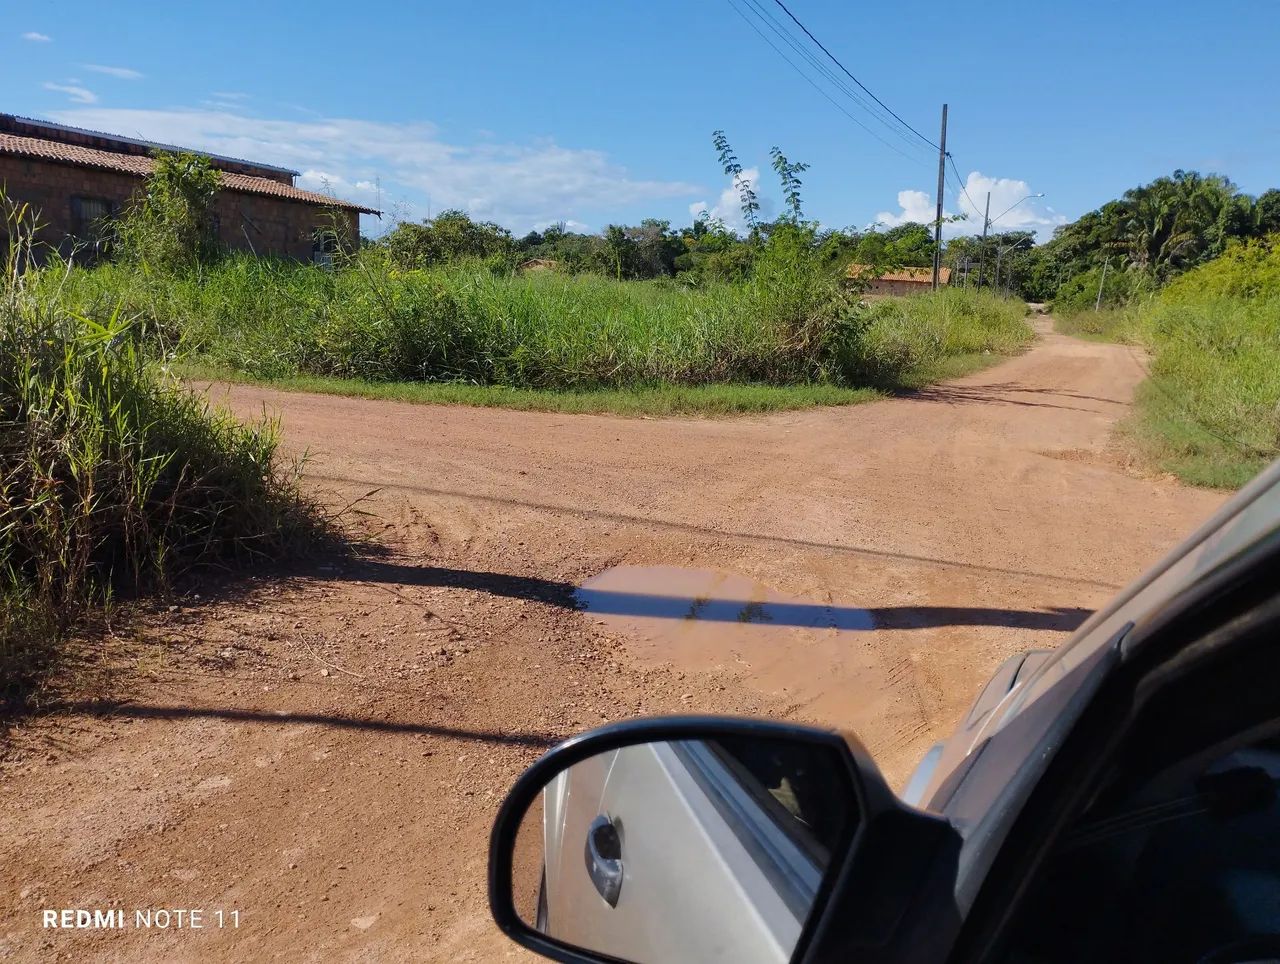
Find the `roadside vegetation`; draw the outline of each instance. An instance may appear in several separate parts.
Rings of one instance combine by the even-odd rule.
[[[1147,294],[1124,305],[1064,315],[1058,324],[1063,331],[1133,345],[1150,356],[1150,379],[1140,388],[1137,414],[1131,427],[1141,447],[1155,463],[1190,483],[1220,487],[1239,487],[1280,454],[1280,236],[1268,241],[1250,241],[1229,246],[1224,254],[1182,274],[1154,294]]]
[[[118,264],[73,274],[65,283],[69,296],[87,313],[115,303],[141,322],[170,353],[224,371],[265,380],[316,377],[371,383],[406,382],[446,386],[441,394],[476,400],[478,387],[576,392],[730,386],[893,388],[925,380],[954,356],[996,356],[1016,352],[1031,338],[1023,304],[982,291],[953,291],[867,304],[822,272],[766,249],[750,281],[689,288],[659,281],[629,282],[592,275],[568,276],[552,272],[495,274],[476,262],[462,261],[432,268],[400,270],[378,251],[366,251],[336,270],[231,256],[195,275],[140,274]]]
[[[637,230],[613,225],[597,236],[576,236],[557,230],[516,241],[505,229],[452,210],[422,224],[400,224],[379,241],[362,245],[325,267],[209,252],[200,212],[213,196],[205,170],[195,158],[171,159],[158,166],[140,209],[124,221],[110,261],[63,278],[42,277],[90,317],[112,305],[142,326],[156,350],[185,364],[238,377],[280,382],[301,379],[349,380],[353,391],[400,383],[428,386],[431,397],[478,401],[490,387],[489,401],[533,403],[531,392],[547,392],[541,407],[625,411],[733,411],[869,397],[865,390],[902,388],[1021,349],[1032,336],[1020,301],[973,289],[871,303],[862,297],[865,282],[848,274],[850,252],[877,264],[898,264],[916,254],[916,234],[894,241],[821,229],[803,216],[800,177],[807,167],[773,151],[773,166],[782,186],[787,211],[771,222],[761,220],[761,204],[722,132],[714,141],[722,164],[737,186],[748,234],[743,238],[705,217],[686,232],[672,232],[666,222],[646,221]]]
[[[296,486],[295,473],[278,459],[273,425],[246,426],[184,389],[155,364],[138,321],[104,301],[92,315],[72,309],[58,285],[69,269],[50,253],[32,250],[33,214],[0,196],[8,243],[0,289],[0,595],[0,706],[19,699],[60,660],[65,637],[104,613],[111,600],[163,589],[194,567],[239,565],[282,555],[321,534],[324,524]],[[40,254],[47,264],[40,272],[24,270]]]
[[[971,370],[1022,350],[1033,336],[1023,298],[1052,299],[1065,331],[1127,342],[1150,352],[1152,377],[1143,388],[1134,433],[1154,460],[1193,483],[1237,486],[1280,451],[1280,246],[1256,239],[1280,226],[1280,192],[1248,198],[1223,178],[1178,172],[1087,215],[1033,250],[1007,235],[952,239],[943,253],[958,281],[941,292],[900,298],[866,298],[864,279],[886,269],[929,265],[934,253],[930,225],[902,225],[886,231],[825,228],[803,216],[801,164],[772,152],[785,206],[771,221],[722,132],[713,139],[722,166],[737,188],[746,230],[740,234],[705,216],[684,230],[654,219],[585,236],[557,227],[520,237],[454,210],[355,245],[324,268],[216,251],[209,212],[218,181],[205,159],[165,155],[123,220],[100,234],[97,249],[64,257],[32,248],[32,213],[5,203],[7,249],[0,307],[0,696],[14,699],[57,662],[62,640],[106,611],[112,600],[164,589],[192,569],[278,558],[323,537],[327,525],[279,456],[272,424],[245,426],[184,388],[182,380],[213,377],[368,397],[579,412],[727,414],[856,402]],[[971,269],[975,254],[981,266],[1003,264],[980,288]]]

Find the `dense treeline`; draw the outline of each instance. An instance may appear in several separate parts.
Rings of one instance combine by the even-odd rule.
[[[482,259],[501,272],[540,262],[569,273],[594,273],[622,280],[644,280],[667,277],[692,285],[746,280],[776,232],[806,228],[805,246],[834,274],[842,273],[853,261],[885,269],[907,265],[931,264],[933,244],[928,226],[912,223],[882,231],[861,232],[851,229],[825,229],[787,219],[758,224],[742,237],[714,219],[702,217],[686,228],[673,228],[668,220],[646,219],[636,226],[610,225],[598,234],[571,231],[562,223],[517,238],[498,223],[473,221],[464,211],[449,210],[421,223],[403,222],[378,240],[365,243],[385,250],[401,269],[423,269],[465,260]]]
[[[1031,231],[1005,231],[956,237],[944,242],[943,263],[953,269],[953,284],[995,286],[1032,301],[1056,301],[1069,309],[1092,305],[1102,284],[1104,304],[1118,304],[1155,289],[1185,271],[1223,254],[1230,244],[1280,232],[1280,189],[1254,197],[1243,193],[1226,177],[1179,171],[1137,188],[1058,229],[1047,243],[1035,245]],[[376,242],[403,268],[425,268],[464,259],[487,258],[495,269],[512,270],[534,261],[571,273],[596,273],[628,281],[668,277],[691,285],[746,279],[775,231],[807,226],[806,244],[832,274],[841,274],[854,262],[879,270],[931,265],[934,249],[931,224],[908,223],[885,229],[826,228],[800,219],[794,210],[772,222],[755,221],[743,235],[706,216],[687,227],[675,228],[666,220],[646,219],[636,226],[610,225],[598,234],[569,231],[562,223],[517,238],[499,224],[472,221],[463,211],[450,210],[422,223],[402,223]]]

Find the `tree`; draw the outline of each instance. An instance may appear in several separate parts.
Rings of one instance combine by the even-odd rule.
[[[673,268],[683,280],[697,284],[711,282],[735,282],[744,280],[750,273],[754,259],[754,249],[728,230],[723,223],[709,216],[704,212],[679,236],[683,251],[674,259]]]
[[[117,229],[118,249],[122,259],[146,264],[163,271],[179,272],[189,270],[214,255],[216,247],[212,208],[221,184],[221,176],[206,157],[189,153],[155,152],[152,173],[147,177],[143,191],[135,197]]]
[[[619,225],[608,225],[603,233],[606,249],[617,279],[621,280],[624,275],[624,267],[628,277],[632,276],[634,255],[634,242],[628,236],[626,229]]]
[[[797,224],[803,220],[800,190],[802,183],[798,175],[808,170],[808,165],[800,162],[790,163],[778,147],[774,146],[771,150],[772,165],[781,182],[785,201],[791,213],[790,217]]]
[[[493,222],[475,222],[463,211],[451,209],[419,224],[403,222],[387,234],[384,242],[393,260],[403,268],[418,268],[470,258],[485,258],[497,255],[511,255],[516,249],[516,244],[507,229]]]
[[[1177,169],[1173,174],[1126,191],[1121,198],[1107,203],[1057,231],[1048,246],[1048,258],[1057,264],[1060,273],[1069,276],[1097,267],[1110,257],[1117,269],[1138,271],[1159,282],[1222,254],[1233,240],[1264,234],[1259,218],[1261,204],[1242,194],[1227,177]]]
[[[749,228],[754,229],[758,226],[758,216],[761,205],[749,179],[744,177],[742,165],[732,150],[723,131],[718,130],[713,132],[713,143],[717,150],[720,162],[725,174],[731,178],[740,200],[740,207],[745,221]]]
[[[932,265],[934,244],[931,227],[917,222],[907,222],[884,231],[871,230],[860,236],[853,250],[853,262],[867,266],[872,274],[907,267],[924,267]]]
[[[1280,189],[1271,189],[1259,196],[1253,206],[1253,237],[1265,237],[1272,234],[1280,233]]]

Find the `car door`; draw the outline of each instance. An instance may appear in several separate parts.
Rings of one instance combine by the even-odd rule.
[[[546,933],[569,943],[587,947],[605,947],[627,959],[642,962],[674,959],[774,963],[788,961],[822,876],[819,858],[788,829],[788,817],[767,790],[720,749],[704,743],[682,742],[629,747],[591,760],[586,768],[575,767],[546,790],[544,812],[553,826],[547,832]],[[617,846],[612,854],[592,853],[591,836],[606,823],[605,837]],[[615,891],[607,881],[612,869],[621,875]],[[733,920],[732,928],[710,926],[707,922]]]

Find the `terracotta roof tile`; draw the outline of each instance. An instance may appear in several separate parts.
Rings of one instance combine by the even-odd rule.
[[[42,139],[0,133],[0,153],[33,158],[60,163],[104,169],[141,177],[149,176],[154,167],[153,158],[118,153]],[[334,206],[370,214],[381,213],[373,209],[288,185],[273,180],[224,171],[219,171],[223,185],[229,191],[270,196],[312,204]]]
[[[870,274],[874,270],[869,266],[855,263],[850,265],[847,271],[847,276],[851,278],[864,278],[868,280],[916,282],[921,283],[932,283],[932,268],[918,267],[909,267],[884,272],[877,275]],[[942,284],[948,284],[951,276],[951,268],[943,266],[940,270],[939,279]]]

